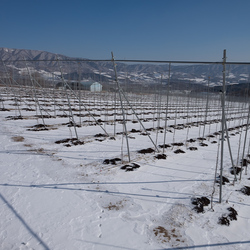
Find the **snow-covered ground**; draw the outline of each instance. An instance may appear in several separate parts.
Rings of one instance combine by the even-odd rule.
[[[201,120],[205,121],[205,109],[199,111],[198,101],[189,100],[188,104],[174,103],[175,98],[170,100],[172,107],[169,111],[168,130],[165,143],[172,145],[165,150],[166,159],[155,159],[157,153],[139,154],[138,149],[154,148],[150,139],[141,132],[130,132],[128,137],[131,161],[141,167],[129,172],[120,168],[126,164],[127,158],[126,138],[119,134],[113,138],[114,125],[113,116],[108,116],[108,111],[101,111],[97,109],[111,103],[103,97],[101,106],[95,107],[95,114],[99,114],[98,119],[102,119],[102,125],[110,137],[93,137],[103,131],[100,126],[93,126],[93,117],[89,117],[82,127],[77,128],[77,135],[84,145],[73,145],[65,143],[54,143],[59,140],[75,137],[74,128],[65,125],[70,119],[58,116],[60,105],[56,110],[49,106],[51,114],[57,116],[50,118],[44,118],[45,125],[50,125],[49,130],[32,130],[36,124],[42,124],[41,119],[36,116],[40,114],[35,107],[30,97],[22,98],[19,112],[15,103],[18,91],[14,97],[2,87],[1,91],[0,132],[1,143],[0,154],[0,207],[1,211],[0,226],[0,249],[51,249],[55,250],[94,249],[250,249],[250,217],[249,213],[250,197],[238,191],[245,186],[250,186],[250,181],[243,171],[241,181],[237,180],[233,186],[234,176],[230,174],[231,163],[227,146],[225,143],[223,175],[231,180],[222,187],[222,203],[218,203],[219,197],[219,185],[215,184],[214,200],[213,205],[204,206],[204,213],[197,213],[194,209],[195,205],[191,202],[193,198],[206,197],[211,200],[214,184],[215,169],[220,160],[217,156],[220,145],[219,134],[202,141],[208,146],[202,146],[197,138],[203,134],[212,135],[221,129],[217,120],[205,127],[194,123]],[[228,121],[228,127],[233,129],[230,132],[230,141],[235,165],[239,154],[241,156],[245,133],[245,127],[236,127],[247,122],[243,111],[239,111],[242,104],[230,103],[227,116],[236,119]],[[139,115],[146,129],[164,125],[164,114],[160,114],[162,119],[159,123],[148,118],[156,118],[159,114],[147,113]],[[137,120],[127,106],[127,130],[142,130],[141,124],[130,121]],[[209,104],[210,109],[206,120],[220,119],[220,107],[212,100]],[[230,226],[218,224],[219,218],[228,216],[230,207],[238,211],[237,220],[229,220]],[[164,136],[163,129],[149,131],[152,138],[157,145],[163,144]],[[123,158],[124,162],[117,161],[116,165],[103,164],[104,159]],[[145,107],[159,111],[159,107],[151,107],[147,96]],[[116,132],[123,132],[122,123],[116,123]],[[90,107],[93,103],[95,95],[86,100]],[[184,142],[183,146],[172,146],[173,142]],[[181,128],[181,124],[191,123],[195,124]],[[193,138],[196,142],[186,142],[187,138]],[[178,149],[182,149],[185,153],[174,153]],[[13,119],[21,114],[23,119]],[[80,117],[74,116],[76,123]],[[144,99],[135,104],[142,104]],[[192,152],[191,147],[198,149]],[[197,106],[192,108],[191,102]],[[81,117],[83,122],[87,117]],[[179,102],[184,98],[177,98]],[[247,153],[249,140],[247,140]],[[188,112],[186,107],[191,107]],[[203,104],[207,104],[205,98]]]

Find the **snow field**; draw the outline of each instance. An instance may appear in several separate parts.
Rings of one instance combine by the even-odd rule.
[[[42,119],[35,116],[41,114],[34,101],[28,102],[33,111],[22,110],[27,106],[23,93],[18,94],[20,113],[17,108],[15,98],[11,98],[6,89],[2,89],[2,105],[10,111],[0,111],[1,123],[0,194],[1,218],[0,227],[1,249],[187,249],[191,248],[212,249],[249,249],[249,217],[248,212],[249,198],[238,191],[245,185],[249,185],[248,175],[242,174],[242,180],[232,185],[233,176],[229,172],[231,164],[227,147],[225,145],[224,168],[224,175],[230,179],[230,183],[223,186],[223,204],[218,203],[219,189],[216,183],[213,208],[209,204],[204,213],[195,213],[190,198],[205,196],[211,199],[218,147],[220,136],[213,133],[220,131],[220,120],[219,101],[215,99],[209,103],[208,115],[206,120],[206,101],[201,98],[184,98],[172,96],[169,104],[166,142],[171,147],[165,149],[167,160],[158,160],[154,158],[155,154],[138,154],[137,150],[154,147],[139,123],[132,123],[137,120],[128,107],[126,113],[128,138],[132,161],[141,167],[129,173],[119,168],[127,162],[126,142],[122,134],[114,134],[114,115],[108,116],[108,112],[121,114],[121,110],[115,109],[111,94],[90,95],[86,93],[86,104],[91,103],[92,110],[110,136],[93,137],[97,134],[104,132],[88,114],[84,108],[81,112],[81,127],[77,127],[79,140],[84,141],[83,145],[72,145],[68,146],[64,143],[56,144],[54,141],[75,137],[74,128],[63,124],[69,123],[69,118],[57,116],[69,111],[60,109],[51,102],[45,107],[50,109],[51,118],[43,118],[49,130],[32,131],[35,124],[42,124]],[[161,108],[152,99],[139,96],[140,101],[133,103],[133,107],[138,107],[138,113],[145,127],[149,129],[150,137],[159,145],[164,144],[165,103],[162,99]],[[245,127],[236,127],[246,123],[247,108],[242,103],[228,102],[228,118],[228,127],[232,128],[230,139],[235,163],[240,142],[242,148]],[[229,226],[218,225],[218,218],[224,214],[230,206],[235,208],[238,213],[237,221],[232,221]],[[123,163],[105,165],[102,161],[116,157],[123,158]],[[123,133],[123,124],[116,121],[116,133]],[[79,111],[74,111],[74,121],[79,124]],[[100,109],[105,103],[110,105],[110,111]],[[59,96],[56,103],[64,103],[64,96]],[[174,154],[175,149],[181,149],[186,153]],[[183,143],[183,146],[172,146],[174,142]],[[23,119],[12,120],[21,113]],[[190,146],[197,147],[197,151],[188,150]],[[203,136],[203,129],[206,140],[196,139]],[[186,142],[193,137],[196,142]],[[130,132],[133,128],[142,132]],[[207,143],[204,147],[200,146],[200,142]],[[117,115],[115,119],[122,119],[121,115]],[[145,114],[146,107],[151,113]],[[204,121],[214,121],[204,125]]]

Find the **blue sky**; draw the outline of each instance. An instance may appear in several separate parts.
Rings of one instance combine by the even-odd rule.
[[[110,59],[112,50],[117,59],[179,60],[192,60],[221,61],[223,50],[227,48],[227,56],[229,61],[250,61],[250,0],[87,0],[0,0],[0,28],[1,32],[0,47],[42,50],[74,57],[78,57],[94,59]]]

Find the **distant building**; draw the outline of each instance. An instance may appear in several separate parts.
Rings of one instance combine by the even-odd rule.
[[[67,82],[67,84],[71,89],[76,90],[84,90],[94,92],[101,92],[102,90],[102,84],[99,83],[95,81],[91,80],[83,80],[79,82],[75,81],[73,81]],[[62,88],[64,87],[64,83],[62,82],[58,82],[56,86],[58,88]]]
[[[87,90],[93,92],[101,92],[102,90],[102,85],[99,83],[95,81],[91,80],[82,80],[80,83],[80,88],[84,90]]]

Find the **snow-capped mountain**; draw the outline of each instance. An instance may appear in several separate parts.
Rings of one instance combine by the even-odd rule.
[[[33,71],[37,71],[38,73],[46,78],[49,74],[60,75],[61,68],[65,78],[76,80],[80,78],[90,78],[98,80],[102,82],[107,82],[114,81],[114,72],[113,63],[108,61],[101,62],[95,61],[76,61],[84,58],[74,58],[63,55],[59,55],[44,51],[19,49],[0,48],[0,57],[3,62],[0,67],[1,73],[3,76],[6,70],[10,70],[18,76],[22,74],[28,67]],[[193,65],[181,64],[176,65],[171,65],[171,70],[170,74],[172,83],[183,83],[188,84],[192,83],[207,86],[208,82],[210,86],[217,86],[222,84],[222,65],[218,64],[201,65],[197,64]],[[169,70],[169,64],[135,64],[121,63],[117,62],[118,80],[122,83],[152,84],[161,82],[166,83],[168,82]],[[250,66],[246,65],[235,65],[227,65],[227,83],[230,84],[246,83],[249,79]]]

